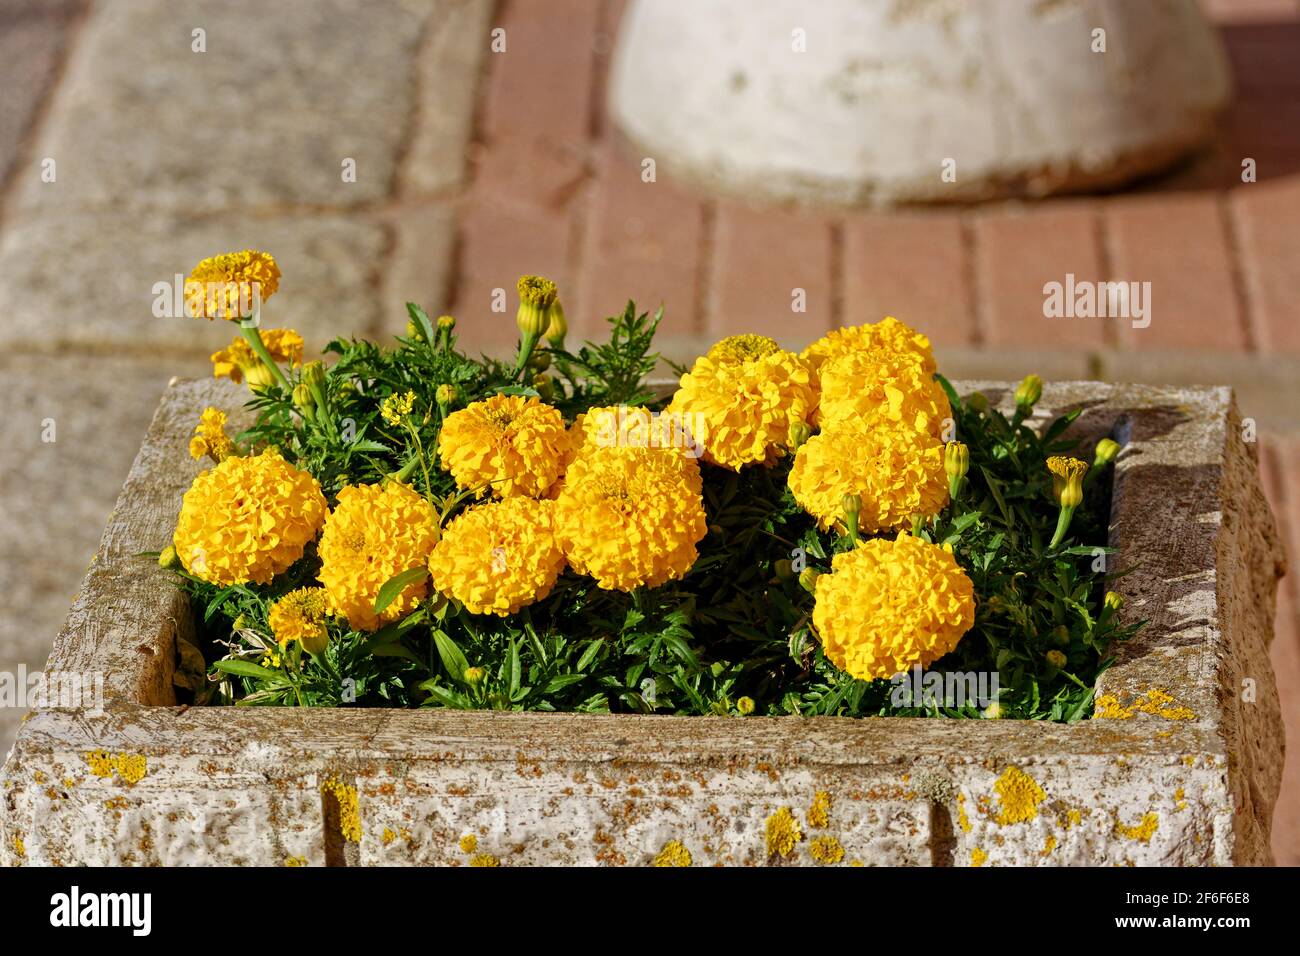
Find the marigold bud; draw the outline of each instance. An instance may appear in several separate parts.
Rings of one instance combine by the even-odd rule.
[[[859,495],[850,493],[842,495],[841,504],[842,508],[846,515],[854,517],[860,515],[861,503],[861,499]]]
[[[176,550],[173,545],[168,545],[160,554],[158,561],[159,567],[165,569],[169,569],[177,566],[178,562]]]
[[[472,666],[464,670],[463,675],[465,682],[471,685],[477,685],[485,678],[485,671],[482,667]]]
[[[988,398],[981,392],[975,392],[967,398],[965,404],[969,407],[981,415],[988,410]]]
[[[567,322],[564,310],[558,296],[551,304],[547,312],[548,320],[548,325],[545,332],[545,337],[555,348],[562,348],[567,331]]]
[[[736,707],[739,714],[743,716],[747,716],[753,713],[755,709],[755,703],[753,699],[747,696],[742,696],[737,702]]]
[[[314,410],[314,400],[310,389],[307,384],[301,382],[297,385],[293,387],[292,400],[294,405],[301,410],[305,412],[310,412]]]
[[[308,363],[303,367],[302,376],[303,382],[313,389],[321,388],[325,384],[326,372],[323,363],[319,361],[313,361]]]
[[[1053,629],[1051,633],[1051,637],[1054,643],[1059,647],[1067,647],[1070,641],[1070,633],[1068,627],[1061,625]]]
[[[789,446],[792,451],[795,451],[808,441],[812,434],[812,429],[806,422],[797,422],[789,428]]]
[[[1038,375],[1032,374],[1025,377],[1016,389],[1014,396],[1017,407],[1026,415],[1041,398],[1043,386],[1042,379]]]
[[[1002,709],[999,702],[993,701],[986,707],[982,713],[983,719],[1000,719],[1002,714]]]
[[[552,361],[550,353],[546,351],[541,351],[532,353],[527,363],[528,367],[536,372],[542,372],[547,370],[550,366]]]
[[[554,395],[554,381],[550,376],[543,374],[537,374],[532,381],[533,387],[538,393],[543,400],[549,401]]]
[[[1119,610],[1124,606],[1125,602],[1124,596],[1118,592],[1113,591],[1109,591],[1105,593],[1104,603],[1105,607],[1114,610]]]
[[[256,361],[250,365],[244,366],[243,371],[244,378],[249,387],[267,388],[275,384],[275,375],[271,368],[261,361]]]
[[[456,322],[455,318],[450,315],[441,315],[437,321],[437,327],[441,330],[450,330],[454,329]]]
[[[809,567],[802,571],[799,576],[799,582],[802,587],[810,593],[815,594],[817,582],[820,575],[820,572],[813,568]]]
[[[789,581],[794,579],[794,575],[792,563],[789,559],[781,559],[774,563],[774,571],[778,579],[782,581]]]
[[[1046,653],[1045,658],[1050,665],[1059,669],[1064,667],[1067,662],[1066,655],[1061,651],[1053,648]]]
[[[406,334],[408,338],[419,338],[419,328],[413,320],[408,319],[406,326]]]
[[[456,387],[450,384],[443,384],[438,386],[435,392],[435,400],[441,406],[449,406],[457,401],[458,395],[458,391]]]
[[[945,446],[945,472],[950,479],[956,479],[965,476],[969,468],[969,447],[962,442],[952,441]]]
[[[534,342],[547,330],[550,320],[548,312],[556,297],[557,291],[555,283],[541,276],[527,275],[520,278],[517,285],[520,301],[517,317],[517,326],[521,334],[527,341]]]
[[[1117,455],[1120,449],[1120,445],[1112,439],[1108,438],[1102,440],[1096,445],[1093,466],[1095,468],[1101,468],[1113,461]]]

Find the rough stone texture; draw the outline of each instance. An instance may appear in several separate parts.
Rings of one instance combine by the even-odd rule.
[[[427,29],[429,34],[417,64],[419,92],[414,130],[399,176],[405,192],[417,195],[444,192],[462,185],[465,169],[464,146],[469,140],[473,125],[475,97],[482,60],[488,49],[488,33],[495,0],[444,0],[437,14],[431,17]]]
[[[270,5],[254,0],[137,0],[96,5],[57,97],[39,149],[58,161],[58,184],[30,183],[18,196],[22,207],[43,210],[125,206],[193,213],[302,204],[341,206],[382,199],[389,194],[413,102],[413,66],[425,18],[438,7],[436,0],[370,0],[362,6],[342,0],[291,0]],[[344,183],[341,175],[344,158],[356,160],[356,182]],[[192,51],[194,29],[206,30],[206,53]]]
[[[0,386],[6,396],[5,414],[0,417],[0,499],[6,503],[0,523],[0,591],[14,612],[0,617],[0,672],[15,673],[21,663],[30,673],[40,670],[75,595],[77,581],[84,576],[116,497],[147,427],[159,392],[175,370],[203,374],[201,366],[167,359],[18,356],[10,354],[0,358]],[[0,707],[0,753],[7,753],[25,709]],[[53,442],[47,442],[46,419],[53,420]]]
[[[388,228],[370,219],[329,214],[294,216],[187,219],[134,213],[50,214],[11,222],[0,237],[0,345],[54,351],[69,347],[157,349],[205,354],[228,344],[238,333],[227,323],[183,316],[156,318],[153,313],[155,282],[175,286],[201,258],[232,247],[271,249],[284,273],[279,292],[264,306],[263,320],[267,327],[292,327],[304,334],[309,349],[318,348],[335,335],[370,334],[378,321],[379,271],[391,242]]]
[[[928,4],[828,0],[812,5],[791,0],[756,5],[742,0],[718,0],[704,7],[689,0],[632,0],[611,69],[609,109],[624,132],[666,168],[732,194],[852,202],[945,201],[1047,193],[1114,185],[1164,167],[1210,138],[1230,88],[1224,52],[1194,0],[1096,0],[1088,4],[1006,0],[991,4]],[[1093,29],[1106,29],[1106,52],[1091,51]],[[945,157],[957,160],[955,182],[940,178]]]
[[[54,77],[73,22],[84,7],[82,0],[5,0],[0,5],[0,185],[7,182],[21,156],[25,134],[32,124]]]
[[[202,404],[236,405],[240,394],[226,383],[177,382],[166,393],[81,594],[52,654],[51,668],[105,675],[108,707],[101,717],[74,710],[43,710],[26,723],[5,769],[0,859],[8,863],[149,862],[467,863],[478,853],[509,863],[647,864],[671,840],[681,841],[697,864],[811,863],[814,837],[835,837],[848,864],[1257,864],[1269,861],[1267,835],[1281,767],[1281,725],[1267,653],[1281,549],[1229,391],[1072,383],[1047,388],[1044,409],[1086,408],[1076,428],[1087,443],[1110,432],[1126,442],[1117,463],[1113,533],[1121,568],[1144,562],[1120,586],[1131,597],[1124,613],[1151,622],[1101,684],[1121,708],[1168,693],[1167,712],[1062,725],[905,719],[745,719],[342,710],[333,712],[168,707],[176,639],[185,633],[186,603],[135,552],[159,546],[195,466],[183,456],[184,427]],[[803,831],[788,857],[769,855],[768,820],[789,808]],[[330,780],[358,799],[360,841],[344,840],[335,796],[320,796]],[[1010,822],[998,781],[1044,792]],[[807,812],[819,791],[830,795],[828,827],[814,828]],[[108,771],[85,756],[100,750],[127,760]],[[1005,402],[1010,384],[965,383]],[[1243,675],[1257,682],[1254,702],[1237,700]],[[478,839],[473,854],[458,844],[469,833]]]

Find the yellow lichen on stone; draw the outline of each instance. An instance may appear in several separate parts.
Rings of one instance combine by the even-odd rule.
[[[25,858],[26,854],[25,844],[21,836],[15,835],[13,838],[13,847],[18,857]]]
[[[864,867],[864,863],[860,860],[855,859],[850,861],[849,866],[859,868]]]
[[[834,836],[825,835],[814,838],[809,844],[809,853],[816,862],[825,865],[832,865],[840,863],[844,859],[845,852],[842,846]]]
[[[813,801],[806,815],[808,825],[813,828],[826,828],[829,824],[829,812],[832,802],[831,795],[825,791],[816,791]]]
[[[651,866],[660,867],[688,867],[692,865],[692,856],[687,848],[679,840],[673,840],[668,842],[654,858]]]
[[[959,792],[957,795],[958,811],[958,825],[963,832],[968,833],[972,830],[972,826],[966,811],[966,799],[964,793]]]
[[[339,823],[341,835],[349,842],[360,843],[362,832],[360,816],[358,793],[356,788],[334,778],[328,778],[321,783],[321,791],[333,796],[339,808]]]
[[[1134,713],[1133,708],[1125,708],[1120,705],[1118,699],[1115,695],[1103,695],[1095,699],[1094,706],[1094,718],[1107,719],[1130,719]]]
[[[1181,759],[1185,766],[1191,767],[1195,766],[1196,758],[1194,755],[1186,755]]]
[[[459,841],[459,846],[462,852],[469,854],[474,853],[477,849],[478,839],[475,834],[470,833],[462,836]]]
[[[1192,720],[1196,718],[1196,714],[1189,708],[1179,704],[1172,695],[1159,688],[1152,688],[1147,691],[1145,700],[1140,700],[1134,705],[1138,711],[1171,720]]]
[[[982,849],[977,847],[971,850],[971,867],[982,867],[987,861],[989,855]]]
[[[788,807],[783,807],[768,817],[766,823],[766,842],[768,857],[776,857],[789,858],[794,852],[796,844],[803,839],[801,828],[796,818]]]
[[[1038,805],[1046,799],[1046,794],[1036,781],[1018,768],[1013,766],[1007,768],[995,782],[994,789],[1000,799],[1000,807],[997,818],[998,823],[1004,825],[1025,822],[1035,819],[1038,815]]]
[[[1051,854],[1056,848],[1058,844],[1055,835],[1049,833],[1046,837],[1043,850],[1042,850],[1040,855],[1045,857]]]
[[[1106,695],[1096,698],[1094,705],[1094,717],[1106,719],[1129,719],[1139,712],[1168,720],[1190,720],[1196,718],[1196,714],[1188,708],[1178,704],[1174,697],[1160,688],[1149,688],[1144,697],[1140,697],[1127,707],[1122,706],[1115,695]]]
[[[390,845],[396,840],[397,836],[396,832],[389,827],[385,827],[381,836],[381,840],[384,846]]]
[[[114,762],[112,756],[104,751],[99,750],[86,753],[84,759],[91,773],[95,776],[103,778],[111,777],[114,769]]]
[[[33,781],[38,785],[42,785],[46,782],[47,778],[44,772],[38,769],[33,772]]]
[[[1176,809],[1181,810],[1185,808],[1186,804],[1185,795],[1185,791],[1183,787],[1178,787],[1174,793],[1174,797],[1176,804]]]
[[[1116,834],[1130,840],[1133,840],[1148,844],[1158,828],[1159,818],[1155,812],[1147,812],[1136,826],[1127,826],[1117,819],[1115,826]]]
[[[490,854],[482,853],[484,854],[478,854],[472,857],[469,864],[472,867],[500,867],[500,862],[498,858]]]
[[[1081,822],[1081,810],[1071,808],[1066,810],[1066,825],[1067,829],[1073,826],[1078,826]]]
[[[122,780],[129,785],[133,785],[143,778],[147,773],[147,760],[143,755],[135,754],[136,755],[118,754],[116,760],[116,769]]]
[[[290,856],[285,859],[283,866],[288,867],[307,867],[307,862],[305,858],[301,856]]]
[[[84,759],[91,773],[99,778],[109,778],[116,771],[121,780],[128,785],[134,785],[147,774],[147,760],[143,755],[119,753],[114,755],[102,750],[97,750],[85,753]]]

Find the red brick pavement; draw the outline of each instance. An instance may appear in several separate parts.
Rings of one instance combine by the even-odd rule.
[[[1238,92],[1216,145],[1200,158],[1137,189],[1105,196],[927,211],[796,211],[717,200],[644,172],[642,158],[621,145],[602,111],[610,44],[623,0],[505,0],[497,22],[507,28],[508,53],[489,57],[470,187],[460,203],[459,267],[453,304],[467,346],[501,350],[514,339],[512,312],[492,313],[493,293],[526,272],[542,272],[559,280],[575,334],[594,335],[630,294],[646,309],[665,304],[664,341],[678,344],[677,359],[722,334],[758,330],[799,345],[837,323],[870,321],[890,312],[921,327],[943,348],[980,347],[1005,353],[1008,375],[1025,363],[1021,350],[1077,350],[1100,358],[1113,348],[1152,356],[1149,378],[1160,378],[1159,355],[1176,350],[1204,356],[1207,380],[1215,377],[1214,357],[1227,352],[1273,360],[1300,354],[1300,57],[1300,0],[1204,0],[1225,39]],[[1075,278],[1151,282],[1153,322],[1146,330],[1103,319],[1048,319],[1043,314],[1043,284]],[[1273,655],[1292,739],[1300,739],[1300,590],[1293,575],[1284,584]],[[1300,552],[1300,437],[1271,436],[1264,460],[1270,498],[1282,522],[1291,555]],[[1275,831],[1278,861],[1300,864],[1300,751],[1289,761]],[[1241,181],[1245,160],[1252,160],[1258,182]]]

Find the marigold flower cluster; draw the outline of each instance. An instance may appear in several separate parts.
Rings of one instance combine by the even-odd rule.
[[[819,404],[811,419],[821,430],[798,448],[788,483],[797,502],[817,519],[823,530],[841,523],[844,496],[858,496],[861,500],[860,529],[873,533],[908,528],[914,517],[929,518],[945,506],[949,493],[942,439],[952,411],[943,389],[934,378],[935,366],[928,339],[890,316],[878,323],[834,330],[804,350],[803,360],[816,371]]]
[[[853,550],[834,556],[831,573],[818,576],[813,618],[828,659],[841,669],[863,680],[893,677],[917,664],[927,666],[953,650],[974,621],[973,584],[948,550],[903,533],[894,540],[877,538],[866,541]]]
[[[328,505],[315,477],[287,463],[276,449],[269,449],[253,457],[227,457],[216,466],[198,476],[184,496],[173,541],[177,556],[187,572],[207,582],[224,586],[251,582],[265,585],[300,559],[324,522]]]
[[[272,585],[262,600],[271,660],[295,662],[328,649],[331,629],[374,632],[417,611],[441,621],[516,615],[582,576],[603,590],[629,592],[682,580],[690,573],[711,530],[719,543],[744,512],[747,480],[782,490],[779,463],[787,461],[789,492],[823,532],[843,530],[853,547],[834,556],[831,571],[776,569],[776,580],[814,592],[813,622],[828,661],[857,678],[882,679],[951,652],[974,620],[973,585],[949,551],[906,533],[917,521],[936,515],[963,486],[965,446],[945,447],[952,415],[927,339],[891,316],[878,323],[834,330],[797,355],[761,334],[725,337],[690,366],[662,412],[621,405],[588,406],[586,386],[573,384],[572,366],[590,361],[562,350],[566,323],[553,282],[533,275],[520,281],[520,351],[513,377],[487,362],[482,383],[451,352],[453,319],[433,325],[414,305],[410,335],[422,350],[424,379],[358,372],[344,357],[332,371],[315,361],[303,368],[303,338],[290,329],[262,331],[246,321],[230,346],[212,355],[214,375],[257,386],[256,406],[285,402],[291,414],[264,415],[244,436],[275,441],[319,472],[320,480],[292,464],[274,447],[244,456],[226,433],[226,413],[206,408],[190,441],[191,454],[216,461],[184,494],[170,554],[160,562],[216,586]],[[277,290],[281,272],[271,256],[248,249],[202,260],[187,283],[195,315],[243,319],[250,285],[265,300]],[[361,407],[377,382],[410,382],[361,413],[364,443],[340,428],[339,400]],[[489,694],[492,669],[478,659],[449,668],[471,696]],[[1082,463],[1054,458],[1049,464],[1060,485],[1078,485]],[[734,712],[754,714],[755,698],[741,695]],[[609,597],[578,591],[602,609]],[[551,347],[532,355],[544,333]],[[533,376],[554,364],[555,378]]]

